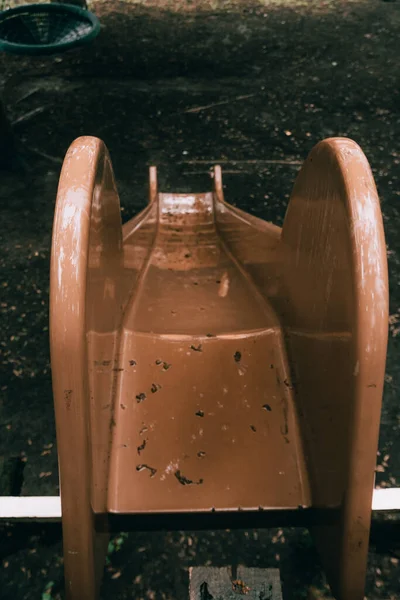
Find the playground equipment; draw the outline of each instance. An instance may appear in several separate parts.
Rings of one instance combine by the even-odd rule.
[[[35,3],[8,8],[0,13],[0,49],[9,53],[27,55],[41,55],[58,53],[89,42],[95,38],[100,31],[100,24],[96,16],[86,9],[66,3],[51,3],[47,4]]]
[[[151,167],[149,204],[139,215],[121,227],[119,201],[109,156],[102,141],[88,137],[76,139],[67,153],[61,173],[53,231],[50,320],[52,369],[60,474],[66,591],[68,600],[94,600],[98,595],[109,527],[128,524],[135,529],[264,526],[290,519],[312,530],[334,595],[339,600],[363,600],[387,338],[388,308],[387,258],[379,201],[370,167],[359,146],[347,138],[325,139],[311,151],[296,180],[282,229],[225,203],[220,167],[214,167],[214,191],[200,194],[158,193],[156,169]]]

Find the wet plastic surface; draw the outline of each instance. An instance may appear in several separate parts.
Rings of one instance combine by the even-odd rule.
[[[220,201],[214,206],[214,194],[192,195],[158,194],[151,211],[123,241],[129,256],[137,253],[146,257],[137,272],[135,291],[124,314],[120,344],[122,348],[119,377],[119,401],[115,403],[108,508],[112,512],[257,509],[271,507],[309,505],[308,491],[304,487],[305,474],[287,363],[279,321],[267,298],[260,293],[229,245],[240,237],[245,220]],[[275,228],[260,222],[264,236],[274,252]],[[149,247],[141,248],[140,238],[142,227],[150,232]],[[266,263],[264,277],[277,284]],[[218,214],[223,215],[225,232],[219,231]]]

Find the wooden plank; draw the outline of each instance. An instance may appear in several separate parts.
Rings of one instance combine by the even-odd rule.
[[[269,569],[253,568],[238,566],[237,571],[233,579],[230,567],[191,567],[189,571],[189,600],[237,600],[241,597],[251,600],[282,600],[282,595],[279,569],[273,568]]]

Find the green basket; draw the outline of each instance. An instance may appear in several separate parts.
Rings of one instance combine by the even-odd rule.
[[[13,54],[38,55],[58,53],[89,42],[97,36],[100,30],[100,22],[94,14],[80,7],[68,4],[41,4],[35,3],[5,10],[0,13],[0,50]]]

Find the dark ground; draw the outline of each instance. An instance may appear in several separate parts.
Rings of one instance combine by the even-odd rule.
[[[144,7],[111,1],[91,7],[100,15],[104,29],[92,46],[50,58],[31,59],[0,56],[1,80],[7,107],[30,170],[26,173],[0,173],[2,215],[0,239],[1,341],[0,455],[19,457],[25,464],[21,494],[28,495],[58,495],[57,466],[48,345],[48,280],[51,231],[57,182],[62,158],[71,141],[81,134],[96,135],[107,143],[115,168],[125,221],[146,204],[148,165],[157,164],[161,191],[203,191],[210,188],[208,168],[223,161],[227,200],[263,218],[281,224],[298,166],[267,164],[267,160],[302,161],[315,143],[328,136],[349,136],[361,145],[373,168],[382,204],[387,240],[391,293],[389,349],[376,482],[381,487],[400,486],[400,369],[398,355],[400,324],[400,239],[398,235],[400,191],[400,125],[399,60],[400,2],[388,3],[377,0],[349,1],[238,2],[235,6],[221,1],[199,3],[153,0]],[[116,539],[104,580],[103,598],[187,599],[188,565],[225,565],[237,561],[251,566],[280,567],[287,598],[303,598],[305,585],[321,581],[311,541],[305,531],[284,530],[227,533],[130,534]],[[62,575],[60,532],[33,531],[25,526],[6,529],[0,543],[0,597],[4,600],[60,598]],[[389,543],[371,547],[367,598],[400,598],[400,554]],[[36,108],[35,115],[18,122],[19,118]]]

